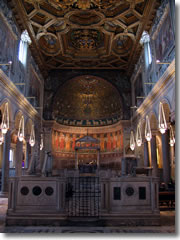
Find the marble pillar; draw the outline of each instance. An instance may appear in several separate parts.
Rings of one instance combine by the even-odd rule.
[[[144,141],[144,165],[145,167],[149,167],[149,160],[148,147],[148,142],[146,141]]]
[[[99,166],[100,164],[99,165],[100,154],[100,150],[98,150],[97,155],[97,167],[99,170]]]
[[[171,175],[170,160],[170,153],[169,148],[170,150],[169,139],[169,132],[167,131],[163,134],[162,135],[162,150],[163,166],[163,176],[164,182],[166,185],[167,186],[171,179]]]
[[[76,149],[75,152],[75,169],[78,169],[78,153]]]
[[[29,167],[29,163],[31,158],[31,147],[28,141],[26,139],[27,144],[26,145],[26,155],[25,168],[28,168]]]
[[[152,171],[152,175],[156,177],[158,176],[158,170],[157,159],[156,144],[156,135],[152,135],[151,144],[151,161],[153,169]]]
[[[16,149],[15,164],[15,176],[17,177],[21,177],[22,175],[22,167],[23,151],[23,143],[21,140],[20,142],[18,138],[17,140]]]
[[[34,147],[33,147],[35,162],[35,171],[37,175],[41,175],[42,166],[43,164],[41,162],[40,153],[40,149],[41,135],[39,130],[40,128],[40,126],[36,126],[38,127],[35,130],[35,134],[36,138]],[[51,149],[52,147],[52,132],[51,134]]]
[[[8,193],[8,188],[9,172],[9,156],[11,141],[11,132],[9,129],[4,137],[3,152],[2,170],[1,185],[1,193],[5,194]]]
[[[171,162],[170,160],[171,164],[171,177],[174,181],[175,179],[175,153],[174,149],[175,151],[174,146],[170,146],[170,150]]]

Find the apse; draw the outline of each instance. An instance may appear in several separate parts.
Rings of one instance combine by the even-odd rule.
[[[102,126],[114,124],[123,118],[123,109],[121,97],[117,89],[110,83],[102,78],[90,75],[83,75],[74,78],[66,82],[60,88],[56,93],[53,102],[53,119],[61,124],[77,126]]]

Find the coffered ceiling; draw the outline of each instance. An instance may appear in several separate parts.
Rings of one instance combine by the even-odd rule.
[[[159,0],[68,0],[9,0],[10,5],[14,12],[17,21],[22,30],[27,29],[32,41],[31,48],[33,54],[41,70],[45,74],[54,69],[119,69],[124,71],[129,75],[131,74],[134,66],[140,55],[141,47],[139,41],[144,30],[149,31],[158,6],[159,6]]]

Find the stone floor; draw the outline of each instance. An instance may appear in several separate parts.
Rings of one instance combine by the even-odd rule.
[[[5,226],[5,222],[7,206],[7,198],[0,198],[0,233],[4,233],[8,236],[8,233],[73,233],[77,234],[82,233],[82,234],[91,233],[97,233],[95,234],[102,233],[157,233],[170,233],[175,235],[175,211],[166,209],[163,211],[161,211],[161,226],[145,226],[129,227],[131,226],[123,227],[125,226],[117,227],[96,227],[98,226],[90,227],[63,227],[41,226],[29,226],[25,227],[17,226],[7,227]]]

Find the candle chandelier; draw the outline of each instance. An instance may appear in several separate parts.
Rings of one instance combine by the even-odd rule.
[[[163,134],[166,132],[167,128],[167,124],[165,116],[164,107],[163,109],[163,105],[160,101],[159,108],[159,121],[158,125],[159,131]],[[146,115],[145,126],[145,139],[149,142],[150,142],[152,138],[152,134],[151,130],[150,123],[148,115]],[[137,124],[136,137],[136,143],[139,148],[142,144],[142,140],[141,129],[140,123]],[[175,143],[174,131],[172,126],[171,124],[169,129],[170,131],[170,140],[169,145],[173,147]],[[130,146],[131,150],[134,150],[135,148],[134,134],[132,130],[131,129],[130,142]]]
[[[4,109],[2,117],[2,121],[0,125],[0,145],[2,145],[4,141],[4,136],[7,132],[9,128],[9,113],[8,102],[4,104]],[[24,139],[24,118],[22,115],[19,122],[17,137],[18,136],[19,141],[21,141],[21,143]],[[32,148],[35,144],[35,134],[34,125],[32,125],[31,130],[29,142],[29,143]],[[42,150],[44,145],[43,142],[43,134],[41,134],[40,150]]]
[[[35,144],[35,136],[34,125],[32,125],[30,137],[29,142],[29,143],[32,148]]]
[[[147,115],[146,117],[145,130],[145,137],[147,141],[151,141],[152,135],[150,125],[149,117]]]
[[[6,134],[9,128],[9,116],[8,103],[5,103],[4,111],[2,119],[1,128],[2,134]]]
[[[135,148],[135,145],[134,134],[132,130],[131,129],[130,140],[130,147],[133,152]]]
[[[22,142],[24,138],[24,117],[22,116],[19,123],[18,136],[19,141]]]
[[[136,142],[138,147],[140,147],[142,144],[142,138],[140,126],[140,122],[137,126],[136,137]]]
[[[172,125],[170,125],[170,146],[172,146],[173,147],[175,143],[175,140],[174,133]]]
[[[160,101],[159,110],[159,129],[162,134],[164,134],[165,133],[167,129],[167,125],[164,111],[163,105]]]
[[[1,129],[0,130],[0,144],[1,146],[4,141],[4,136]]]
[[[41,139],[40,146],[40,150],[42,150],[44,145],[43,142],[43,134],[41,134]]]

